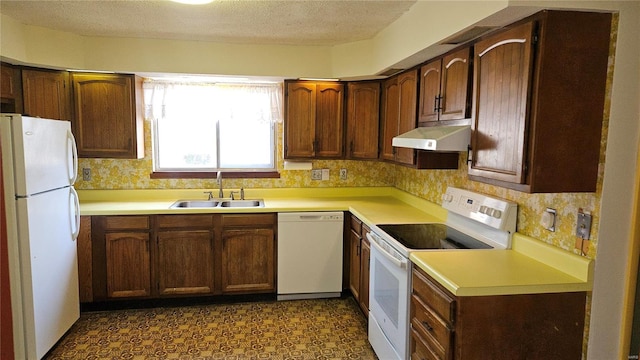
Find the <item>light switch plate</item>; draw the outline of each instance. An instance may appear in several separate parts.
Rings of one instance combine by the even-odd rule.
[[[323,180],[329,180],[329,169],[322,169],[321,178]]]

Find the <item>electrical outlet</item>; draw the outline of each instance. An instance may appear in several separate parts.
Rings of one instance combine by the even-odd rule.
[[[340,169],[340,173],[339,174],[340,180],[347,180],[347,169],[343,168],[344,169]]]
[[[89,168],[83,168],[82,171],[82,177],[83,181],[90,181],[91,179],[91,169]]]
[[[329,169],[322,169],[321,176],[321,178],[324,182],[324,180],[329,180],[329,178],[330,174]]]
[[[587,241],[590,237],[591,221],[591,215],[580,210],[577,217],[576,236]]]
[[[316,170],[311,170],[311,179],[314,180],[322,180],[322,170],[318,169]]]

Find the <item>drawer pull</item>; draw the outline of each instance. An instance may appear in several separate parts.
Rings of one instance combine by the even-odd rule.
[[[422,325],[427,329],[425,330],[431,331],[429,332],[433,331],[433,327],[426,321],[422,321]]]

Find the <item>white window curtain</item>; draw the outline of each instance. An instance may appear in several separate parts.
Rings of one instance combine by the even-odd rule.
[[[216,121],[223,119],[232,119],[249,122],[254,121],[277,123],[283,122],[283,115],[282,84],[249,84],[187,83],[151,80],[145,80],[143,85],[145,96],[145,110],[147,118],[177,118],[195,114],[216,114]],[[256,102],[263,102],[268,98],[270,103],[256,104]],[[248,106],[254,104],[258,106]]]

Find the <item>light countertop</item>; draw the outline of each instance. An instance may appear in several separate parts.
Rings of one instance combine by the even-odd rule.
[[[253,189],[245,190],[246,199],[264,199],[265,208],[238,208],[208,209],[204,208],[170,209],[171,204],[178,200],[191,199],[207,199],[203,189],[181,190],[80,190],[81,215],[187,214],[202,213],[245,213],[313,211],[350,211],[366,224],[444,222],[448,212],[438,205],[391,187],[369,188]],[[478,250],[420,251],[411,253],[410,260],[439,282],[456,296],[472,296],[585,291],[592,290],[593,261],[529,237],[516,233],[513,238],[511,250]]]

